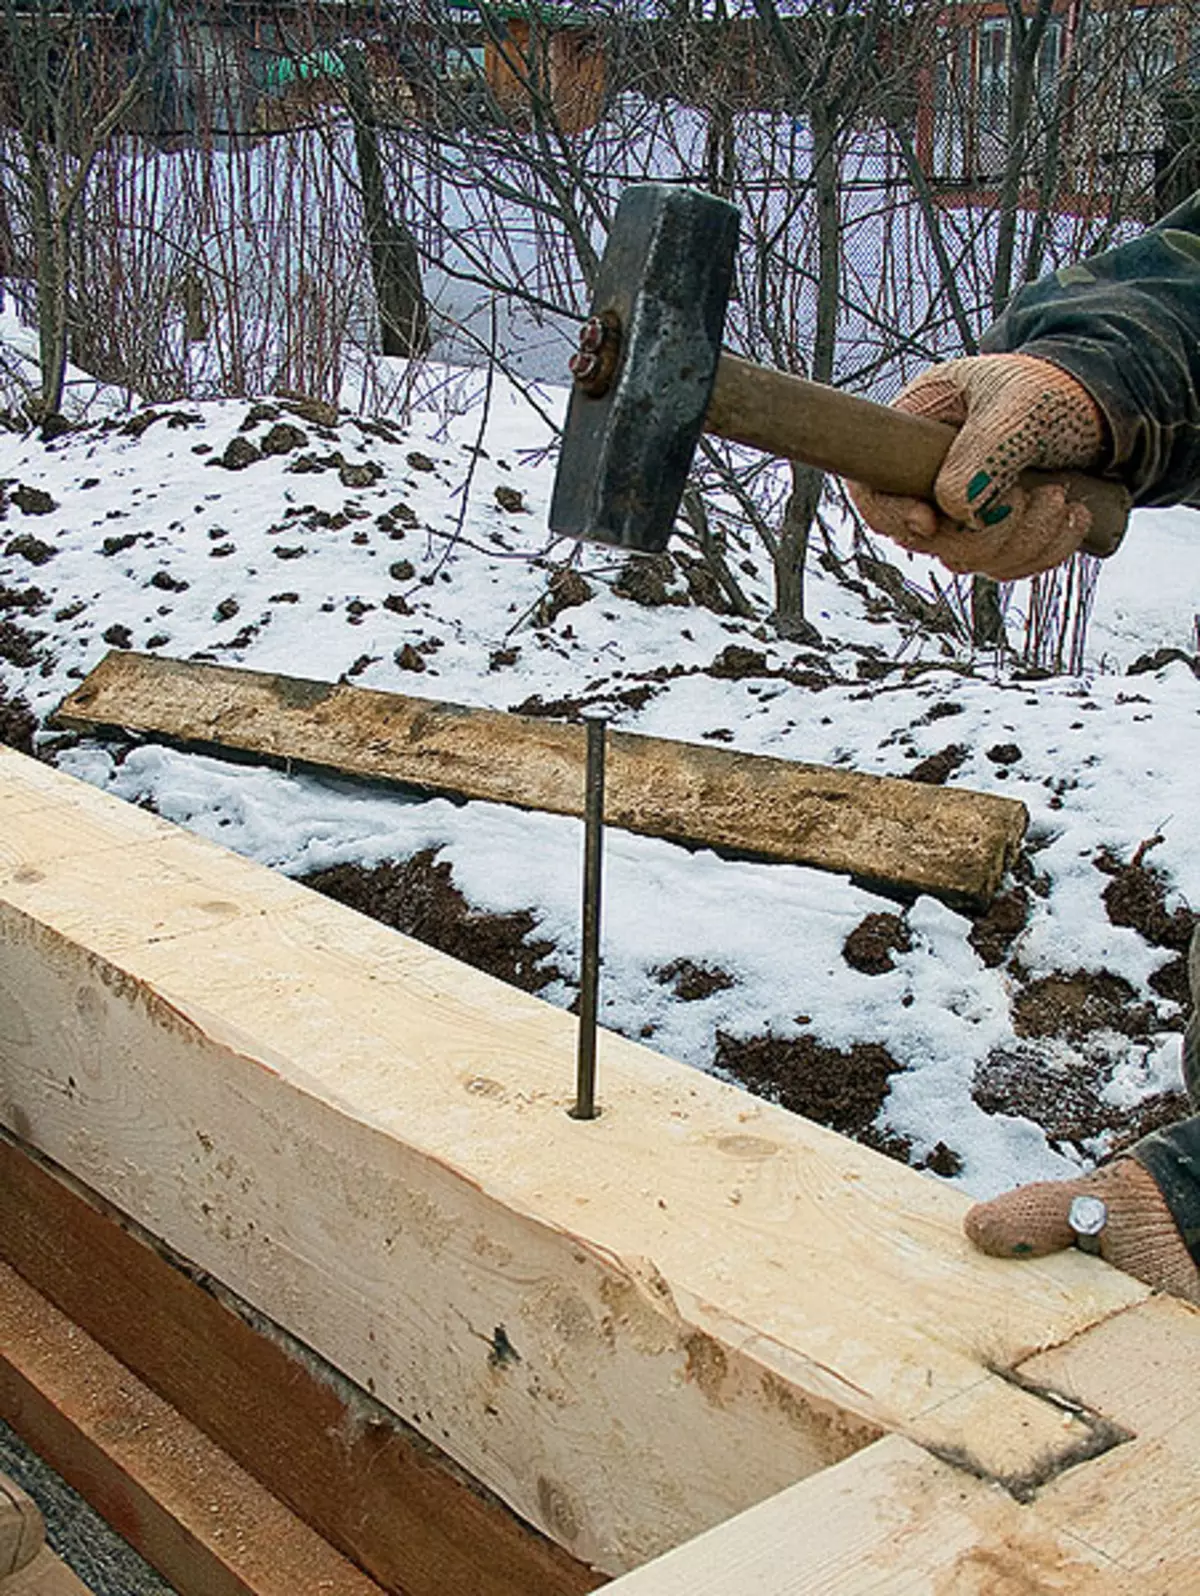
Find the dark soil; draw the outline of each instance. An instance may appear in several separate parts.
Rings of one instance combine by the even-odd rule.
[[[1105,1133],[1113,1133],[1115,1152],[1155,1129],[1178,1121],[1190,1112],[1186,1095],[1177,1091],[1157,1093],[1129,1109],[1105,1101],[1102,1096],[1109,1070],[1101,1063],[1076,1057],[1069,1068],[1056,1061],[1050,1063],[1035,1047],[997,1049],[977,1069],[973,1086],[974,1101],[987,1113],[1027,1116],[1041,1126],[1052,1144],[1080,1146]]]
[[[0,658],[22,669],[28,669],[35,665],[41,656],[35,645],[45,636],[44,632],[29,632],[11,620],[0,620]]]
[[[907,927],[899,916],[889,913],[871,913],[845,939],[842,951],[846,963],[862,973],[870,975],[882,974],[894,970],[893,952],[910,952],[912,944]]]
[[[976,918],[968,940],[986,966],[997,967],[1003,964],[1012,943],[1022,930],[1028,920],[1031,898],[1025,887],[1016,887],[995,897],[985,913]]]
[[[21,611],[35,615],[49,603],[49,598],[43,591],[35,586],[30,586],[23,588],[10,588],[0,584],[0,612]]]
[[[964,745],[952,744],[912,766],[906,773],[907,779],[928,784],[941,785],[965,762],[970,752]]]
[[[777,674],[769,665],[765,654],[742,645],[729,644],[719,653],[708,668],[707,675],[718,679],[737,680],[765,677]]]
[[[1169,912],[1165,906],[1169,883],[1165,875],[1154,866],[1145,862],[1145,854],[1162,839],[1156,836],[1141,845],[1130,862],[1123,864],[1107,851],[1100,854],[1095,861],[1097,868],[1113,878],[1102,894],[1109,919],[1114,925],[1132,927],[1151,945],[1170,949],[1182,954],[1186,951],[1197,916],[1189,909],[1181,906]]]
[[[56,556],[57,551],[53,546],[29,534],[21,534],[7,542],[4,553],[9,557],[22,557],[35,566],[43,565]]]
[[[1137,993],[1130,983],[1114,973],[1078,970],[1071,973],[1059,973],[1031,982],[1015,996],[1012,1005],[1013,1028],[1019,1037],[1055,1037],[1080,1044],[1096,1031],[1110,1030],[1134,1039],[1146,1040],[1163,1025],[1152,1004],[1137,1002]]]
[[[547,593],[539,603],[534,615],[534,624],[539,627],[550,625],[564,610],[585,604],[592,598],[594,590],[591,585],[579,572],[567,567],[554,570],[549,580]]]
[[[19,483],[15,488],[11,489],[9,495],[11,502],[28,515],[40,515],[52,513],[58,507],[56,502],[48,492]]]
[[[702,1000],[718,992],[732,988],[736,983],[733,977],[721,969],[696,963],[688,958],[680,958],[652,972],[661,985],[672,985],[675,998],[687,1002]]]
[[[536,992],[562,975],[558,969],[544,962],[554,946],[544,939],[531,939],[538,920],[529,910],[499,916],[472,909],[452,881],[450,864],[437,861],[436,851],[430,848],[404,861],[387,861],[371,869],[355,865],[337,866],[305,878],[306,885],[344,904],[525,991]]]
[[[29,706],[22,698],[8,695],[0,683],[0,742],[20,752],[31,755],[34,751],[33,734],[37,725],[37,720]]]
[[[715,1067],[741,1082],[754,1093],[777,1102],[788,1109],[907,1162],[910,1147],[902,1139],[879,1132],[874,1123],[889,1090],[890,1077],[902,1068],[881,1044],[857,1043],[846,1052],[806,1037],[783,1039],[768,1034],[739,1040],[718,1031]]]
[[[658,607],[670,604],[680,605],[686,602],[683,595],[670,589],[670,585],[675,579],[675,566],[670,554],[632,556],[625,564],[613,582],[611,590],[615,594],[647,607]]]

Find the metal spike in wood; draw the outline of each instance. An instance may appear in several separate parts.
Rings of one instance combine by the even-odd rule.
[[[605,763],[607,716],[593,714],[586,717],[587,737],[581,966],[576,1101],[569,1113],[574,1119],[589,1120],[599,1116],[595,1101],[598,995],[599,988],[602,861],[603,847]]]

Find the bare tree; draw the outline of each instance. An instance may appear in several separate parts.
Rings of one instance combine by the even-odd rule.
[[[165,0],[156,8],[147,41],[134,52],[132,70],[126,78],[120,70],[127,58],[104,33],[96,17],[83,10],[53,8],[44,1],[18,10],[14,0],[3,0],[0,29],[11,63],[8,92],[19,138],[16,146],[9,145],[6,164],[12,185],[23,202],[35,255],[41,383],[34,409],[44,419],[61,409],[71,321],[71,269],[73,236],[96,158],[123,125],[147,90],[170,12]]]

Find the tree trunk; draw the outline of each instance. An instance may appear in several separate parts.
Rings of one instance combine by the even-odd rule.
[[[773,556],[775,580],[775,614],[786,619],[803,619],[805,614],[804,573],[810,537],[824,483],[824,472],[794,460],[791,464],[792,484]]]
[[[68,339],[67,310],[67,233],[58,216],[48,170],[39,150],[34,149],[29,163],[28,186],[36,256],[39,349],[41,390],[36,407],[41,420],[61,410],[64,389]]]
[[[430,343],[428,308],[424,295],[415,240],[406,225],[391,214],[386,191],[377,128],[362,52],[352,47],[342,52],[348,103],[352,119],[365,225],[380,323],[382,351],[385,355],[412,358],[426,353]]]
[[[829,383],[833,378],[841,276],[840,250],[839,167],[834,117],[819,91],[811,97],[810,118],[817,227],[818,261],[817,300],[810,370],[813,381]],[[792,486],[774,554],[776,615],[786,618],[804,618],[804,571],[810,535],[822,494],[824,472],[792,461]]]
[[[1012,289],[1018,215],[1029,145],[1030,116],[1035,88],[1038,53],[1050,19],[1050,0],[1039,0],[1036,14],[1028,20],[1024,17],[1019,0],[1010,0],[1008,9],[1012,35],[1011,56],[1013,72],[1006,118],[1007,150],[998,203],[997,249],[992,286],[992,313],[998,317],[1007,305]]]

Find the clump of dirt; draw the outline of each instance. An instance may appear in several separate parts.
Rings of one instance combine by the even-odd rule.
[[[694,604],[719,615],[728,614],[730,606],[714,573],[704,559],[691,556],[679,549],[674,556],[676,564],[682,575],[687,587],[687,597],[670,598],[668,602],[685,603],[687,598]]]
[[[1156,672],[1175,662],[1186,664],[1195,675],[1200,675],[1200,656],[1192,655],[1173,647],[1165,647],[1139,657],[1126,668],[1126,675],[1131,676]]]
[[[50,602],[48,596],[40,589],[32,585],[25,588],[11,588],[0,584],[0,612],[15,611],[22,611],[29,614],[36,614]]]
[[[1031,982],[1012,999],[1012,1028],[1019,1037],[1057,1037],[1081,1043],[1098,1030],[1110,1030],[1134,1039],[1146,1040],[1162,1026],[1151,1004],[1136,1002],[1136,990],[1127,980],[1109,971],[1091,972],[1082,969],[1069,973],[1057,973]]]
[[[1023,757],[1021,748],[1015,743],[996,744],[986,751],[986,756],[991,762],[1000,766],[1008,766],[1018,763]]]
[[[19,483],[15,488],[10,489],[8,499],[27,515],[40,515],[52,513],[58,507],[57,503],[48,492]]]
[[[890,913],[870,913],[847,935],[841,952],[847,964],[864,974],[873,975],[887,973],[895,968],[893,952],[909,953],[912,945],[907,926],[901,917]]]
[[[1186,955],[1180,954],[1149,975],[1148,984],[1157,995],[1190,1011],[1192,1004],[1188,975]]]
[[[1102,896],[1111,924],[1136,929],[1150,945],[1171,949],[1182,954],[1186,951],[1197,917],[1189,908],[1180,907],[1168,912],[1165,904],[1170,882],[1164,873],[1145,861],[1146,853],[1164,839],[1156,835],[1142,843],[1128,863],[1123,863],[1107,850],[1103,850],[1094,861],[1096,868],[1113,877]]]
[[[914,765],[906,772],[907,779],[933,785],[942,785],[969,757],[969,748],[960,744],[951,744]]]
[[[47,635],[43,632],[28,632],[12,620],[0,620],[0,657],[21,669],[28,669],[35,665],[41,656],[35,644]]]
[[[961,1156],[943,1141],[939,1140],[931,1151],[917,1166],[945,1178],[953,1178],[961,1173],[964,1166]]]
[[[373,868],[351,865],[336,866],[304,878],[305,884],[325,895],[527,992],[537,992],[562,974],[555,966],[544,963],[554,946],[545,939],[531,939],[538,922],[532,911],[524,910],[509,914],[492,914],[473,909],[453,883],[450,864],[437,861],[437,849],[427,849],[404,861],[386,861]]]
[[[717,679],[740,680],[772,676],[778,673],[771,668],[764,653],[739,644],[729,644],[721,651],[707,668],[706,674]]]
[[[611,589],[614,594],[647,607],[658,607],[666,605],[683,605],[686,601],[682,594],[671,591],[670,585],[675,579],[675,566],[670,554],[632,556],[628,559],[612,583]]]
[[[241,470],[263,458],[261,452],[248,438],[237,436],[230,441],[220,457],[212,462],[232,471]]]
[[[38,721],[27,703],[18,696],[9,696],[0,683],[0,742],[20,752],[30,755],[34,753],[33,736]]]
[[[1151,1131],[1177,1122],[1191,1112],[1183,1091],[1159,1092],[1128,1108],[1106,1101],[1102,1095],[1110,1073],[1103,1062],[1075,1056],[1069,1066],[1058,1060],[1049,1060],[1036,1048],[997,1048],[977,1067],[972,1088],[973,1099],[985,1113],[1028,1117],[1042,1127],[1050,1143],[1081,1147],[1100,1135],[1111,1134],[1113,1152],[1122,1149]]]
[[[58,551],[51,545],[29,534],[21,534],[8,541],[4,551],[7,557],[22,557],[35,566],[42,566],[55,557]]]
[[[1003,964],[1012,943],[1024,928],[1029,917],[1031,898],[1026,888],[1019,886],[998,895],[993,899],[986,912],[976,918],[968,940],[985,965],[994,968]]]
[[[494,498],[499,507],[509,514],[530,514],[528,507],[525,503],[523,491],[501,484],[494,489]]]
[[[300,428],[291,423],[280,421],[271,427],[263,437],[259,446],[263,455],[285,455],[295,450],[307,447],[309,441],[306,433]]]
[[[736,985],[735,979],[724,970],[697,963],[687,958],[679,958],[666,965],[653,970],[653,974],[661,985],[672,985],[675,998],[685,1002],[699,1001]]]
[[[889,1090],[890,1077],[902,1068],[882,1044],[856,1043],[847,1052],[806,1037],[784,1039],[768,1034],[740,1040],[718,1031],[715,1068],[742,1082],[752,1092],[906,1162],[911,1148],[903,1139],[880,1132],[874,1124]]]
[[[534,625],[540,627],[550,625],[564,610],[586,604],[593,596],[593,588],[580,573],[568,567],[562,567],[553,571],[550,577],[546,594],[539,603],[534,614]]]

